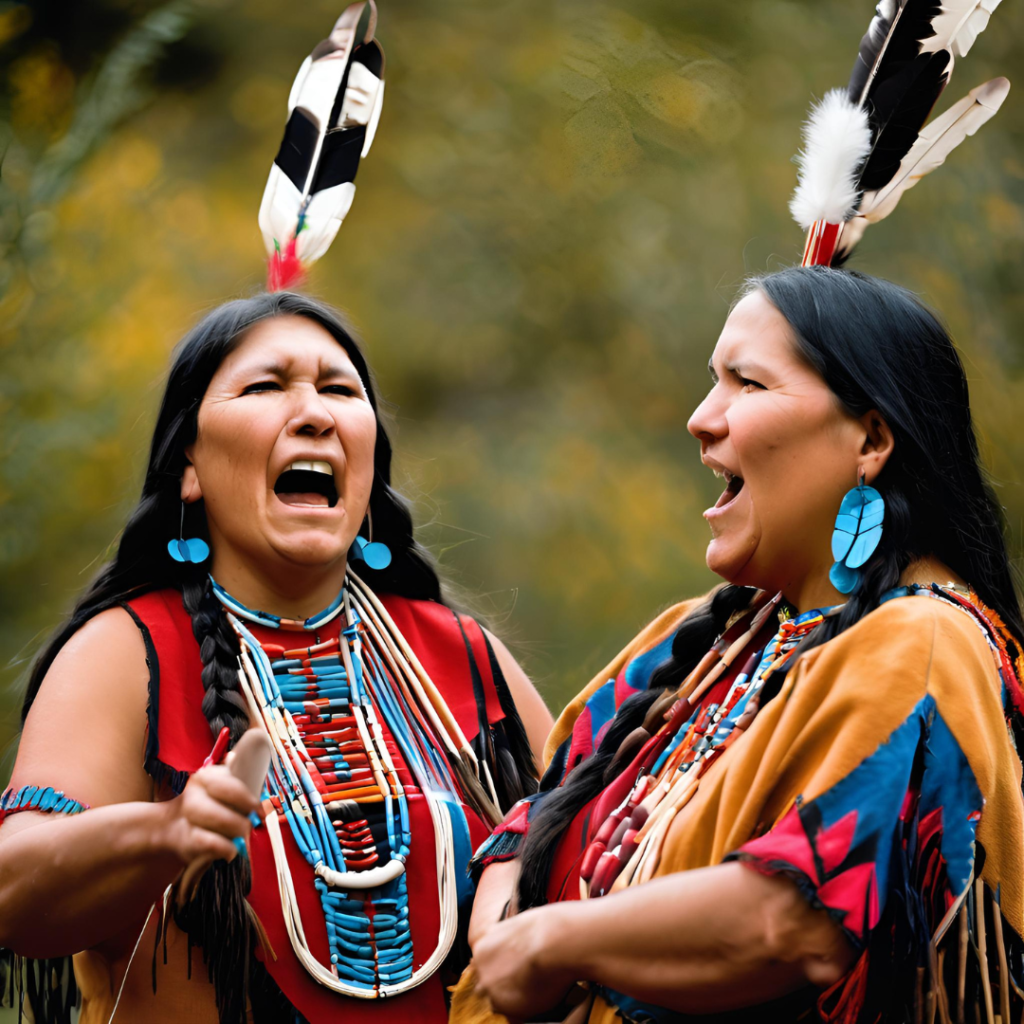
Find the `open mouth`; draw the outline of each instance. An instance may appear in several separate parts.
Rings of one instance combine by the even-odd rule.
[[[335,507],[338,497],[332,468],[329,463],[321,461],[296,461],[285,468],[278,478],[274,486],[274,492],[283,503],[291,506]]]
[[[720,509],[730,504],[740,493],[744,485],[744,480],[737,475],[733,475],[728,471],[724,471],[723,475],[727,482],[725,489],[717,501],[714,507]]]

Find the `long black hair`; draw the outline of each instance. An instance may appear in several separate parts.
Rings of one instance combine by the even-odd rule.
[[[1014,575],[1005,543],[1003,517],[981,463],[970,410],[966,376],[954,344],[938,318],[909,291],[889,282],[851,271],[821,267],[792,268],[750,279],[740,297],[761,292],[788,321],[797,350],[825,381],[842,409],[856,418],[876,409],[893,430],[895,448],[874,484],[886,502],[885,527],[880,545],[864,569],[862,581],[839,614],[827,620],[803,641],[801,651],[822,644],[847,629],[877,607],[884,594],[897,585],[905,569],[917,558],[933,556],[971,584],[982,601],[999,615],[1017,642],[1024,649],[1024,626]],[[594,756],[573,770],[564,783],[538,809],[521,854],[519,904],[522,909],[546,903],[549,870],[558,842],[570,821],[610,780],[604,777],[621,740],[642,722],[649,705],[666,687],[678,685],[710,647],[732,613],[748,603],[753,590],[724,585],[706,605],[686,618],[673,640],[671,657],[653,673],[649,690],[623,703]],[[546,777],[541,787],[556,787],[560,780]],[[1024,739],[1020,722],[1013,723]]]
[[[95,615],[155,589],[179,589],[200,649],[204,694],[202,708],[213,737],[228,726],[233,744],[249,726],[248,712],[238,686],[238,641],[209,588],[206,566],[175,562],[167,555],[166,542],[178,535],[181,514],[180,481],[187,462],[185,451],[196,439],[199,407],[210,382],[221,363],[254,325],[271,318],[288,315],[303,317],[321,326],[345,349],[364,383],[376,417],[374,473],[370,502],[374,540],[384,541],[393,553],[389,568],[365,574],[366,583],[382,593],[443,602],[441,585],[430,555],[414,539],[412,518],[406,502],[391,486],[392,447],[380,414],[373,376],[350,327],[336,310],[306,295],[280,292],[231,301],[213,310],[183,339],[176,351],[154,431],[141,498],[124,527],[113,560],[100,571],[77,602],[69,619],[59,628],[39,654],[31,670],[22,710],[23,722],[55,657],[71,636]],[[221,1020],[234,1021],[244,1019],[246,978],[233,969],[239,964],[249,970],[249,930],[244,901],[251,882],[247,860],[238,857],[232,864],[217,861],[204,877],[196,897],[179,922],[203,951],[216,987]],[[145,769],[178,792],[187,779],[159,762],[152,716]],[[209,538],[201,499],[185,510],[185,536]]]

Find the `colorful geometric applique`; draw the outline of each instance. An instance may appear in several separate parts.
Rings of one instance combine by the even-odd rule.
[[[798,801],[768,833],[748,843],[731,856],[767,874],[782,874],[792,879],[813,904],[827,909],[858,948],[863,948],[896,889],[905,904],[921,907],[929,919],[929,933],[968,884],[974,864],[974,836],[983,801],[972,771],[931,696],[926,696],[890,738],[839,783],[813,801]]]

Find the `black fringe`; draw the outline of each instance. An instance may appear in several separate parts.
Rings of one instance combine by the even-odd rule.
[[[488,655],[489,666],[504,718],[493,725],[489,723],[482,675],[474,650],[459,615],[453,612],[463,637],[477,706],[478,732],[472,743],[476,756],[488,766],[497,792],[500,810],[505,813],[522,797],[536,792],[538,787],[536,763],[521,719],[487,633],[481,628]]]
[[[202,877],[191,900],[183,906],[172,911],[175,924],[188,936],[188,977],[192,978],[192,947],[198,947],[210,981],[214,986],[221,1024],[245,1024],[250,975],[254,958],[254,932],[245,899],[251,888],[252,874],[249,859],[240,855],[233,862],[215,861]]]
[[[19,956],[10,950],[0,948],[0,1007],[16,1008],[19,1021],[27,1017],[37,1024],[72,1024],[72,1011],[81,1008],[81,995],[76,982],[71,957],[33,959]]]
[[[188,781],[190,774],[186,771],[175,769],[159,759],[159,712],[160,668],[158,656],[148,627],[127,603],[122,602],[121,606],[131,617],[139,630],[145,646],[146,662],[149,674],[147,709],[147,734],[144,755],[144,768],[159,786],[166,784],[176,795],[180,795]]]
[[[144,770],[151,776],[158,786],[167,785],[176,796],[182,793],[190,777],[190,772],[183,770],[175,769],[158,759],[147,758],[144,763]]]

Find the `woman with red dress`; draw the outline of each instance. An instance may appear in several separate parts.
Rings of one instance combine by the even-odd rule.
[[[545,705],[501,643],[446,602],[428,554],[415,542],[409,509],[390,484],[391,450],[367,364],[349,329],[331,308],[299,294],[281,292],[228,303],[208,315],[178,348],[157,422],[141,499],[124,528],[115,557],[94,580],[34,666],[24,707],[24,727],[10,788],[0,802],[0,945],[12,950],[16,987],[37,1021],[65,1021],[78,987],[84,1024],[114,1019],[156,1022],[383,1020],[446,1021],[445,981],[458,976],[472,891],[467,860],[505,809],[536,788],[532,756],[551,726]],[[272,747],[270,770],[257,797],[219,759],[251,729],[263,732]]]

